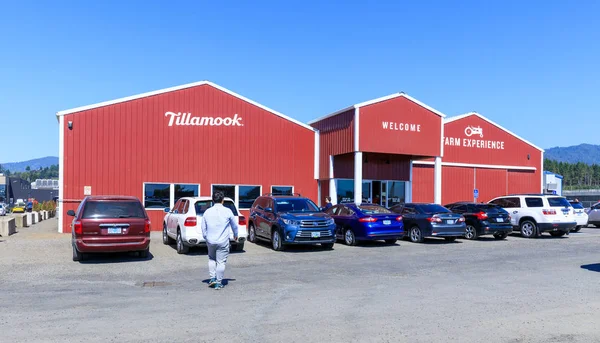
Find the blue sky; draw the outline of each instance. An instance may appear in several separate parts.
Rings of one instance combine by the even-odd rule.
[[[8,147],[0,149],[0,162],[19,161],[58,153],[57,111],[201,80],[209,80],[299,120],[306,121],[358,102],[402,91],[451,116],[471,111],[477,111],[537,145],[545,148],[586,143],[599,144],[597,103],[600,86],[600,20],[600,2],[582,0],[569,3],[562,1],[441,1],[339,2],[285,1],[259,2],[179,1],[30,2],[26,1],[3,2],[0,14],[0,138]]]

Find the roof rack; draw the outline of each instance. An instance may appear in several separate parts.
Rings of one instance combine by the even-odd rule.
[[[301,197],[303,196],[299,193],[266,193],[261,196],[294,196]]]
[[[522,193],[518,194],[511,194],[507,196],[561,196],[556,194],[551,194],[545,193],[547,194],[541,193]]]

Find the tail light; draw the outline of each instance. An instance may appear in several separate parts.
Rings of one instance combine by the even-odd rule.
[[[462,215],[458,220],[458,222],[465,222],[465,219]],[[486,217],[487,219],[487,214]]]
[[[427,218],[428,221],[434,223],[440,223],[442,222],[441,218],[440,218],[436,215],[433,216],[429,218]]]
[[[74,231],[76,235],[82,235],[83,233],[83,229],[82,222],[80,221],[75,221],[73,225]]]
[[[144,229],[144,233],[150,233],[151,229],[151,224],[150,220],[146,220],[145,223]]]
[[[556,210],[552,209],[543,209],[542,212],[545,215],[556,215]]]
[[[241,215],[237,218],[239,218],[239,222],[238,225],[242,225],[243,226],[247,225],[246,217]]]
[[[359,222],[376,222],[377,220],[376,218],[372,217],[364,217],[359,219]]]
[[[479,220],[484,220],[488,219],[488,217],[487,213],[486,213],[482,211],[476,214],[476,215]]]
[[[195,217],[189,217],[185,219],[184,226],[188,227],[192,226],[196,226],[197,224],[197,218]]]
[[[401,216],[399,216],[397,217],[396,218],[397,221],[402,221],[403,219],[403,217]]]

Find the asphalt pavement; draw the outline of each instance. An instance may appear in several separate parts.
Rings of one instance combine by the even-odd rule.
[[[600,342],[600,250],[600,229],[588,228],[564,238],[525,239],[515,235],[501,242],[488,237],[477,241],[459,240],[453,243],[432,239],[423,244],[400,241],[391,247],[382,242],[349,248],[338,242],[331,252],[315,247],[294,247],[284,252],[274,252],[266,245],[247,243],[244,252],[231,254],[226,272],[227,286],[218,292],[207,287],[207,258],[205,249],[193,250],[190,255],[178,255],[173,247],[162,245],[159,233],[153,233],[150,258],[145,260],[129,255],[94,256],[84,263],[71,261],[70,235],[56,234],[56,219],[50,219],[9,237],[0,237],[0,342],[434,342]]]

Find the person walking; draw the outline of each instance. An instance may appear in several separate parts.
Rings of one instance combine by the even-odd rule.
[[[235,242],[238,238],[238,223],[232,211],[223,205],[225,195],[221,192],[215,192],[212,197],[214,205],[205,211],[203,215],[202,226],[202,233],[208,248],[208,258],[209,274],[210,278],[209,283],[209,287],[214,287],[216,290],[224,288],[222,282],[225,270],[230,246],[229,239],[230,227],[233,232]]]
[[[323,210],[326,210],[332,207],[331,198],[332,197],[326,197],[325,200],[326,204]]]

